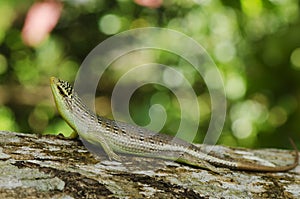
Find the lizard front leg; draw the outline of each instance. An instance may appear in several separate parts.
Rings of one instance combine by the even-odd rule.
[[[115,153],[110,145],[109,145],[107,140],[103,136],[99,135],[99,132],[87,132],[83,134],[80,134],[81,138],[85,140],[90,143],[95,145],[98,146],[100,145],[108,156],[110,160],[112,160],[121,161],[121,157]]]

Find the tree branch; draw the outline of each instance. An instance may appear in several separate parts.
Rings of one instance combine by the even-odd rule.
[[[203,169],[195,168],[169,161],[158,159],[130,156],[123,156],[123,162],[109,161],[104,153],[100,153],[96,156],[90,153],[79,140],[67,140],[52,136],[44,136],[0,131],[0,198],[59,198],[63,197],[84,198],[141,198],[145,197],[152,198],[266,198],[300,198],[300,166],[288,172],[276,173],[268,173],[233,171],[223,174],[217,174]],[[221,146],[210,146],[200,145],[206,150],[213,154],[222,158],[242,159],[246,156],[253,160],[258,160],[260,164],[269,164],[282,165],[294,162],[292,152],[285,150],[269,149],[259,150],[237,149]]]

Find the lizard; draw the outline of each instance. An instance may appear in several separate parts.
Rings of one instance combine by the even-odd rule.
[[[66,81],[61,80],[55,77],[50,77],[50,85],[56,106],[61,116],[75,132],[77,132],[80,138],[94,145],[102,147],[104,151],[108,156],[110,160],[121,161],[120,153],[170,160],[185,164],[193,167],[202,168],[219,173],[225,170],[236,170],[260,172],[281,172],[290,170],[296,167],[299,161],[299,154],[296,145],[290,140],[295,152],[294,163],[284,166],[268,166],[255,163],[247,163],[242,161],[228,160],[212,155],[207,154],[199,147],[183,140],[166,134],[156,133],[136,125],[129,124],[122,122],[109,119],[99,116],[88,108],[82,101],[71,85]]]

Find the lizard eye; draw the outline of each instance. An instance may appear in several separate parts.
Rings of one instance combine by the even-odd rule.
[[[71,85],[67,82],[62,80],[58,80],[57,88],[58,88],[60,94],[64,97],[73,98],[73,89]]]
[[[59,92],[63,97],[67,97],[63,89],[59,86],[57,87],[59,91]]]

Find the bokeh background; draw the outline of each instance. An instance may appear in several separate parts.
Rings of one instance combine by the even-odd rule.
[[[94,47],[107,38],[126,30],[143,27],[162,27],[177,30],[191,37],[204,47],[217,65],[223,77],[227,99],[227,116],[223,131],[218,143],[232,146],[289,148],[288,137],[292,137],[300,145],[300,25],[299,0],[238,0],[234,1],[218,0],[63,0],[32,1],[0,0],[0,129],[30,133],[49,134],[63,133],[67,136],[72,131],[59,116],[55,107],[49,87],[49,76],[55,76],[73,82],[80,64]],[[149,107],[153,104],[159,103],[164,106],[167,114],[167,120],[162,132],[169,134],[176,132],[180,119],[180,109],[174,95],[166,88],[156,85],[146,85],[135,91],[130,104],[130,110],[132,117],[137,124],[142,125],[149,123]],[[151,56],[144,54],[132,55],[132,63],[121,63],[122,67],[128,67],[142,58],[151,62],[159,62],[180,69],[188,78],[198,96],[201,113],[199,132],[193,142],[202,142],[209,123],[211,110],[209,94],[200,75],[176,56],[163,52],[154,52]],[[96,107],[98,114],[111,118],[110,98],[114,85],[122,74],[118,74],[118,70],[110,69],[101,80],[104,84],[97,90]],[[173,78],[165,76],[165,80],[170,82]],[[153,72],[147,75],[158,75]]]

